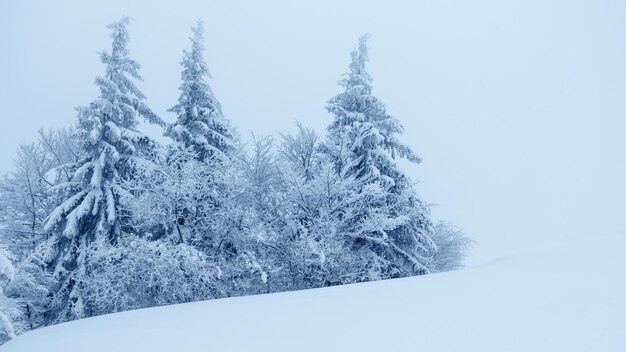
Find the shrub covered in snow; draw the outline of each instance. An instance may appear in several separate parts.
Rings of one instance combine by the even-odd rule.
[[[216,283],[220,276],[220,269],[208,260],[204,254],[187,244],[175,244],[164,241],[151,241],[139,238],[125,237],[116,244],[98,243],[91,246],[86,256],[86,271],[90,273],[84,280],[81,286],[83,301],[86,310],[90,316],[147,307],[209,299],[221,296]]]

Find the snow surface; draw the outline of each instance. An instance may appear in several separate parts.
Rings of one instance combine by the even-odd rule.
[[[483,265],[459,271],[402,279],[277,294],[234,298],[139,310],[70,322],[25,333],[1,347],[1,352],[24,351],[68,352],[179,351],[497,351],[626,351],[626,235],[566,239],[534,251],[500,258]]]

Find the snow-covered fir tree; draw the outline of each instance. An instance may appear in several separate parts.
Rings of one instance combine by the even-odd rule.
[[[387,263],[387,268],[380,267],[382,277],[393,277],[427,273],[430,259],[437,248],[428,236],[431,226],[428,216],[428,207],[416,197],[409,179],[399,168],[395,159],[401,157],[418,164],[421,160],[408,146],[400,142],[398,137],[403,131],[402,123],[387,112],[385,105],[372,94],[372,79],[365,67],[368,57],[367,41],[370,35],[365,35],[360,38],[357,48],[352,52],[349,71],[339,83],[345,90],[329,100],[327,108],[334,118],[328,129],[328,138],[321,148],[333,161],[338,171],[349,167],[348,175],[352,175],[362,182],[362,190],[370,191],[375,187],[386,193],[381,203],[371,204],[371,206],[388,207],[389,214],[385,217],[397,219],[395,228],[373,229],[369,235],[362,235],[354,239],[353,248],[361,251],[363,247],[369,248],[380,257],[381,263]]]
[[[212,158],[222,159],[227,157],[228,152],[234,148],[233,135],[230,127],[222,112],[221,106],[207,81],[210,77],[209,70],[204,58],[204,38],[203,23],[199,20],[192,29],[191,46],[191,51],[184,50],[181,64],[183,69],[181,75],[182,81],[178,103],[169,110],[177,115],[177,121],[167,128],[166,134],[177,142],[181,142],[187,147],[193,147],[197,154],[197,158],[202,161]]]
[[[347,160],[339,170],[332,159],[318,151],[317,137],[311,129],[301,127],[297,136],[285,135],[280,155],[284,181],[286,223],[281,233],[283,267],[289,268],[284,284],[286,289],[300,289],[375,280],[413,274],[405,270],[404,259],[392,256],[390,249],[394,249],[393,233],[402,227],[409,226],[412,220],[408,215],[398,216],[407,213],[405,195],[390,197],[387,186],[379,180],[371,180],[365,183],[353,173],[356,160]]]
[[[183,51],[180,93],[177,104],[170,109],[177,117],[176,122],[168,127],[165,134],[173,139],[175,143],[170,147],[161,165],[164,170],[168,170],[170,189],[167,193],[172,199],[172,212],[175,216],[173,227],[176,231],[180,240],[189,239],[205,249],[215,238],[206,221],[214,219],[220,202],[216,194],[223,193],[225,186],[219,184],[221,170],[229,160],[235,149],[235,140],[228,120],[224,117],[221,106],[208,83],[210,76],[209,70],[204,58],[204,36],[203,23],[199,20],[192,28],[191,49]],[[196,176],[195,180],[178,178],[191,169]],[[195,190],[188,188],[190,183],[198,185],[206,183]],[[201,189],[205,191],[200,197],[196,196]],[[194,160],[187,157],[192,154]]]
[[[366,70],[365,65],[369,60],[367,43],[369,35],[365,34],[360,38],[358,46],[351,54],[352,60],[349,67],[350,70],[338,84],[345,88],[343,92],[330,99],[326,108],[335,118],[328,127],[328,143],[337,148],[332,155],[339,166],[347,159],[359,160],[353,167],[355,173],[360,179],[375,178],[388,183],[392,188],[399,190],[407,185],[407,178],[398,168],[395,161],[396,157],[402,157],[412,162],[419,163],[420,159],[408,146],[400,142],[397,136],[403,132],[403,127],[399,120],[387,113],[385,105],[372,94],[372,78]]]
[[[44,258],[52,269],[58,283],[53,292],[53,305],[50,310],[52,320],[62,320],[78,318],[90,315],[89,308],[85,306],[82,294],[84,281],[89,279],[86,271],[87,249],[93,242],[115,242],[122,234],[122,218],[125,214],[119,212],[119,199],[125,192],[120,185],[120,180],[131,177],[134,160],[141,158],[141,152],[151,147],[153,142],[137,130],[138,115],[153,123],[162,124],[160,118],[150,111],[144,101],[144,97],[132,79],[141,80],[138,70],[141,66],[129,57],[127,26],[131,20],[126,17],[108,26],[113,40],[111,53],[102,52],[99,57],[106,67],[104,76],[97,77],[95,82],[100,92],[98,98],[89,105],[78,109],[77,133],[84,156],[75,170],[71,181],[60,185],[58,189],[66,195],[65,201],[50,214],[44,229],[51,233]]]

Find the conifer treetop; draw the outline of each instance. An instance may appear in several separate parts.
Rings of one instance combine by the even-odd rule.
[[[203,23],[200,19],[192,28],[191,45],[191,50],[183,50],[183,58],[181,62],[182,70],[181,75],[182,83],[179,88],[180,92],[178,103],[168,110],[177,114],[177,121],[167,128],[166,135],[188,147],[192,147],[196,150],[199,160],[206,160],[213,157],[220,159],[227,158],[227,154],[233,147],[233,139],[229,124],[223,114],[221,106],[207,81],[211,78],[209,70],[204,58],[204,34]]]
[[[335,150],[335,159],[344,161],[346,157],[355,160],[354,172],[360,177],[374,179],[384,178],[391,186],[399,181],[406,185],[406,178],[396,166],[395,161],[397,157],[405,158],[411,162],[420,163],[420,159],[408,146],[399,141],[398,136],[403,133],[404,129],[400,121],[388,113],[384,104],[372,94],[372,78],[366,70],[366,64],[369,60],[367,42],[371,35],[365,34],[359,40],[357,47],[352,51],[349,71],[338,84],[345,88],[343,92],[330,99],[327,105],[327,110],[334,116],[334,120],[328,127],[329,139],[326,145],[327,150]]]

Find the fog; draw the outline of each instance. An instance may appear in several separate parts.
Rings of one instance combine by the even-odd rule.
[[[71,126],[76,118],[74,107],[87,104],[97,96],[94,77],[104,71],[96,53],[111,46],[105,25],[125,15],[132,16],[130,49],[133,58],[142,64],[143,90],[152,109],[169,122],[175,117],[165,111],[177,102],[182,49],[189,45],[190,26],[199,18],[204,20],[208,64],[213,75],[212,86],[227,116],[245,139],[253,132],[270,136],[294,130],[296,119],[322,133],[332,117],[324,111],[325,102],[341,89],[336,83],[347,70],[349,54],[361,33],[371,32],[369,70],[374,78],[374,92],[405,125],[404,140],[424,159],[420,165],[402,164],[418,185],[419,194],[433,205],[433,217],[453,222],[480,243],[469,260],[472,265],[549,240],[569,236],[587,236],[591,242],[603,234],[626,232],[626,1],[452,1],[313,1],[306,2],[284,1],[179,1],[163,4],[151,1],[23,1],[3,2],[0,6],[0,149],[0,173],[10,171],[17,144],[35,139],[38,127]]]

